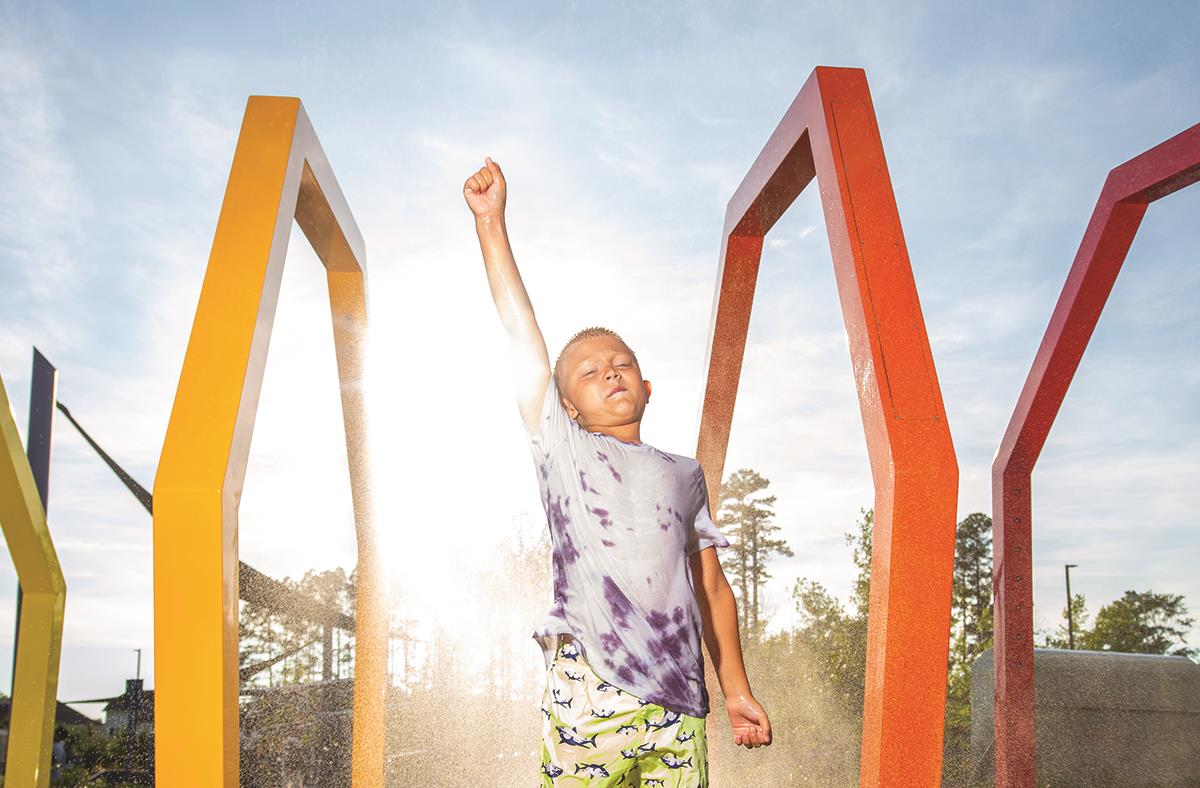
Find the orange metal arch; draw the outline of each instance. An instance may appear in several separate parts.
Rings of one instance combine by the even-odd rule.
[[[66,585],[51,538],[41,500],[13,415],[4,384],[0,379],[0,525],[23,592],[8,740],[5,785],[45,787],[49,785],[51,758],[65,610]]]
[[[235,786],[239,785],[238,562],[238,509],[271,329],[293,217],[305,234],[327,271],[358,545],[356,656],[352,761],[355,786],[382,786],[387,627],[381,575],[371,522],[364,395],[361,383],[367,321],[364,247],[361,236],[299,99],[255,96],[249,99],[182,369],[154,486],[155,710],[157,783],[172,786]]]
[[[860,785],[937,785],[940,779],[958,483],[957,464],[864,70],[817,67],[804,85],[728,204],[706,364],[707,378],[697,455],[706,472],[711,501],[718,498],[764,236],[815,176],[820,189],[876,493]]]
[[[1200,181],[1200,123],[1111,170],[1104,185],[992,466],[994,534],[995,662],[995,776],[997,788],[1035,786],[1034,658],[1032,600],[1032,512],[1031,479],[1036,462],[1144,215],[1151,202]]]

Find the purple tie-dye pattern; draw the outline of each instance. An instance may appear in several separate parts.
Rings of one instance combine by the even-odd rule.
[[[560,612],[568,599],[568,590],[569,584],[566,573],[563,566],[563,562],[560,554],[555,553],[552,558],[553,592],[556,604]]]
[[[610,576],[606,575],[602,579],[604,597],[608,602],[614,619],[621,628],[629,629],[628,617],[635,612],[632,604],[627,597],[616,584]]]
[[[626,666],[638,674],[646,675],[648,672],[647,666],[636,654],[627,652],[626,659]]]
[[[622,476],[614,467],[610,460],[608,459],[608,455],[597,450],[596,454],[599,459],[604,462],[613,477],[618,483],[622,483]]]
[[[567,528],[571,521],[563,509],[568,505],[571,498],[567,497],[565,505],[560,497],[551,502],[548,494],[546,505],[554,549],[554,555],[567,563],[574,563],[580,555]]]
[[[681,629],[672,635],[664,636],[663,641],[663,646],[673,657],[678,658],[682,657],[685,646],[690,643],[686,629]]]
[[[684,714],[703,717],[709,710],[699,638],[699,613],[685,556],[697,549],[697,532],[709,543],[723,541],[706,516],[702,532],[696,514],[707,502],[702,472],[693,459],[673,456],[645,444],[615,445],[611,436],[589,433],[570,421],[548,386],[539,433],[531,433],[531,445],[551,537],[554,602],[545,622],[537,628],[544,652],[557,634],[573,634],[584,653],[592,655],[606,677],[634,696]],[[635,565],[647,583],[625,587],[622,580]],[[620,523],[621,538],[612,538]],[[589,482],[599,478],[601,490]]]
[[[689,688],[688,683],[685,677],[677,672],[670,672],[661,681],[663,690],[665,697],[671,699],[659,704],[666,706],[668,704],[675,705],[675,699],[681,699],[686,698],[689,694]]]
[[[608,517],[609,513],[607,509],[588,507],[588,510],[600,518],[599,523],[602,526],[606,528],[611,528],[613,524],[612,520]]]
[[[617,649],[623,647],[619,638],[614,632],[608,632],[606,633],[601,633],[600,638],[601,644],[605,652],[609,654],[614,653]]]

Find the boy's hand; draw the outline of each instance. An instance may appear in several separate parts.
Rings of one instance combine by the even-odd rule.
[[[506,182],[499,166],[488,157],[484,166],[466,180],[463,191],[467,203],[474,215],[478,218],[503,215],[506,201]]]
[[[771,744],[772,738],[770,722],[763,707],[751,695],[742,695],[726,699],[726,705],[733,732],[735,744],[750,749]]]

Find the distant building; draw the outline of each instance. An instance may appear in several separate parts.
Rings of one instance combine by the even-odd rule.
[[[99,721],[86,716],[78,712],[61,702],[58,702],[56,707],[55,722],[56,726],[63,725],[100,725]],[[11,710],[11,698],[0,696],[0,765],[6,764],[7,748]]]
[[[143,680],[139,679],[126,680],[126,689],[125,693],[109,701],[104,707],[105,717],[104,728],[109,735],[119,732],[147,733],[153,735],[154,727],[154,691],[143,690]]]
[[[58,701],[56,709],[55,720],[55,725],[100,725],[99,721],[86,716],[63,703]],[[8,731],[11,711],[11,698],[0,696],[0,726],[4,731]]]

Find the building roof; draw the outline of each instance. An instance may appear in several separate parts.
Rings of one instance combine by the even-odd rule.
[[[98,720],[88,717],[59,701],[56,706],[55,725],[96,725],[100,724]],[[3,696],[0,700],[0,728],[8,730],[11,710],[11,699]]]

